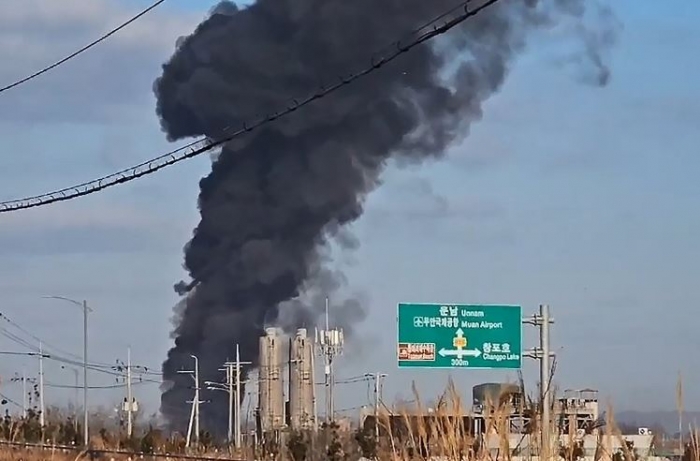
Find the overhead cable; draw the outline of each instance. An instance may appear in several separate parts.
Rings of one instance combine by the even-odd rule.
[[[98,390],[113,389],[118,389],[127,387],[127,383],[120,383],[116,384],[106,385],[97,386],[99,385],[92,386],[88,386],[88,389]],[[63,389],[84,389],[84,386],[79,386],[63,384],[49,383],[44,384],[45,387]],[[138,381],[132,382],[132,386],[142,385],[146,384],[150,384],[153,382],[147,381],[148,382]]]
[[[42,345],[41,352],[39,347],[0,325],[0,335],[4,336],[17,344],[29,349],[32,354],[38,355],[40,352],[46,355],[48,359],[79,367],[84,367],[83,359],[78,355],[61,349],[52,345],[41,338],[35,335],[17,323],[10,319],[7,315],[0,312],[0,319],[4,320],[24,334]],[[117,363],[111,364],[100,362],[92,362],[87,364],[87,368],[93,370],[108,373],[115,376],[120,376],[126,373],[126,365]],[[149,367],[138,365],[132,365],[132,370],[136,370],[137,374],[161,375],[161,373],[150,371]],[[56,351],[60,354],[58,354],[52,351]]]
[[[47,350],[51,350],[52,349],[69,358],[79,360],[83,358],[78,355],[64,350],[38,337],[27,330],[20,325],[13,321],[11,319],[1,312],[0,313],[0,318],[6,321],[21,332],[28,336],[35,341],[42,344],[42,347]],[[106,367],[111,367],[111,365],[105,364],[93,364]]]
[[[60,60],[52,64],[21,79],[0,88],[0,93],[2,93],[19,86],[43,74],[48,72],[81,54],[105,40],[114,34],[125,28],[161,4],[165,2],[165,0],[158,0],[150,6],[117,27],[111,30],[107,33]]]
[[[224,133],[218,140],[203,138],[162,155],[136,165],[94,180],[46,193],[29,197],[0,202],[0,213],[32,208],[69,200],[92,194],[113,186],[129,182],[154,173],[166,167],[200,155],[243,135],[284,117],[307,105],[328,95],[379,69],[415,47],[445,33],[500,0],[488,0],[470,10],[470,4],[475,0],[467,0],[458,5],[463,12],[441,25],[420,33],[407,43],[396,42],[392,52],[385,56],[371,59],[371,65],[360,71],[342,78],[336,83],[328,87],[322,87],[315,93],[301,100],[293,100],[291,105],[280,111],[246,123],[240,128],[228,134]],[[438,17],[444,17],[448,12]],[[450,11],[455,11],[453,7]]]
[[[70,365],[77,367],[84,367],[83,363],[79,361],[70,359],[56,354],[50,354],[31,343],[30,343],[4,328],[0,326],[0,335],[26,348],[30,351],[27,355],[32,355],[37,356],[41,355],[48,360]],[[109,370],[96,364],[88,364],[86,368],[90,370],[119,377],[121,377],[125,374]]]
[[[19,408],[23,408],[22,405],[21,405],[12,399],[6,396],[5,394],[1,393],[0,394],[0,398],[5,401],[14,405]]]

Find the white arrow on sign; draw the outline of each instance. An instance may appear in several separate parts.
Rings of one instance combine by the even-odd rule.
[[[444,357],[451,356],[455,356],[460,359],[464,356],[478,357],[481,355],[481,351],[478,349],[471,349],[461,350],[463,349],[452,350],[443,348],[438,352],[440,356]]]

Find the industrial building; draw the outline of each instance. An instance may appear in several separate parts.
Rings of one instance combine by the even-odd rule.
[[[540,440],[533,409],[520,386],[510,383],[484,383],[473,387],[471,406],[454,414],[455,409],[449,410],[444,398],[425,414],[397,414],[388,416],[389,424],[381,422],[379,432],[385,435],[390,431],[395,441],[403,441],[408,448],[428,453],[433,449],[429,439],[421,446],[413,446],[417,429],[425,426],[452,428],[459,427],[462,436],[473,437],[475,449],[488,449],[496,458],[504,448],[504,441],[514,460],[539,457]],[[259,343],[260,357],[257,419],[257,432],[263,441],[276,439],[287,430],[310,430],[316,428],[315,374],[314,357],[316,351],[313,339],[309,338],[306,329],[298,329],[292,336],[277,328],[268,328]],[[604,432],[605,421],[601,418],[597,391],[593,389],[565,390],[563,395],[552,402],[552,423],[555,427],[552,443],[553,450],[576,445],[581,460],[606,459],[601,450],[609,455],[631,450],[638,460],[662,459],[654,456],[652,431],[641,427],[636,434],[624,434],[620,437],[600,437]],[[367,430],[376,431],[373,410],[365,409],[361,414],[360,424]]]
[[[268,328],[259,342],[260,357],[257,420],[258,433],[262,436],[289,428],[299,430],[312,429],[315,423],[314,356],[314,344],[312,339],[308,338],[306,329],[298,329],[294,336],[290,337],[278,328]]]
[[[426,414],[404,414],[388,415],[389,429],[395,439],[401,440],[410,446],[415,439],[410,433],[417,434],[417,427],[459,427],[463,434],[475,437],[475,445],[489,450],[496,460],[504,448],[504,440],[512,455],[512,459],[533,459],[539,456],[539,435],[531,435],[531,431],[538,434],[531,412],[527,407],[526,397],[519,386],[509,383],[483,383],[472,388],[472,408],[459,415],[437,409],[428,409]],[[613,454],[628,450],[634,453],[638,460],[663,459],[655,456],[653,448],[653,434],[646,428],[639,428],[636,434],[623,434],[619,437],[603,437],[605,421],[600,416],[597,391],[592,389],[566,390],[553,404],[552,413],[557,435],[553,435],[552,446],[558,448],[576,445],[581,449],[581,460],[610,459]],[[366,431],[374,431],[374,415],[367,410],[361,416],[361,423]],[[426,454],[432,450],[428,434],[428,442],[423,446],[411,447]],[[380,423],[380,433],[387,434],[386,423]],[[500,419],[504,424],[494,424],[494,419]]]

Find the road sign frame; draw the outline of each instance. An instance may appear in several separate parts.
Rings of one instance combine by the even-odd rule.
[[[397,368],[404,370],[476,370],[505,371],[522,370],[523,366],[525,351],[523,341],[523,307],[519,304],[475,304],[453,303],[439,303],[431,302],[427,303],[421,302],[398,302],[396,305],[396,342],[395,346],[396,362]],[[480,309],[480,308],[501,307],[518,309],[519,317],[518,327],[520,331],[519,337],[520,341],[520,352],[518,361],[519,363],[518,367],[496,367],[474,366],[459,367],[457,366],[402,366],[398,356],[399,334],[399,313],[401,305],[419,305],[428,307],[437,306],[454,306],[475,308]],[[439,355],[437,344],[436,347],[436,356]]]

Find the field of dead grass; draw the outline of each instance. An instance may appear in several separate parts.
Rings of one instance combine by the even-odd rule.
[[[214,458],[226,459],[304,461],[356,461],[365,458],[372,458],[382,461],[432,461],[436,460],[485,461],[543,460],[582,461],[584,454],[574,433],[562,434],[554,423],[548,422],[549,440],[542,441],[542,424],[539,402],[526,399],[519,410],[529,413],[531,420],[528,432],[515,441],[507,433],[508,415],[513,409],[507,404],[487,404],[485,427],[489,441],[472,436],[472,430],[460,415],[468,413],[455,387],[451,382],[435,408],[427,409],[415,391],[414,408],[402,410],[399,419],[404,421],[401,431],[389,430],[390,421],[388,408],[379,413],[380,437],[375,441],[374,428],[363,432],[363,438],[357,436],[361,431],[335,431],[321,435],[311,444],[308,438],[302,438],[301,447],[282,446],[267,452],[249,450],[235,457],[223,452],[201,454],[199,459]],[[183,460],[193,458],[180,455],[156,458],[148,455],[136,457],[123,454],[73,451],[0,446],[0,461],[63,461],[85,459],[98,459],[116,461],[135,459],[156,459]],[[594,460],[599,461],[641,461],[638,453],[628,447],[612,416],[612,408],[608,405],[606,423],[597,434]],[[699,461],[698,432],[692,432],[685,444],[685,454],[681,461]],[[677,400],[678,411],[683,412],[682,388],[679,381]],[[530,446],[526,457],[520,448],[523,442]],[[96,444],[93,448],[99,450],[109,449],[109,446]],[[431,415],[431,419],[416,418],[417,415]]]

